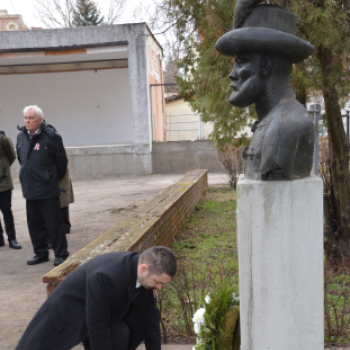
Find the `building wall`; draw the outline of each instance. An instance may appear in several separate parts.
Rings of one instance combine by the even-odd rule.
[[[94,26],[45,30],[22,31],[12,32],[0,32],[0,40],[1,44],[0,51],[3,50],[14,52],[26,50],[44,50],[45,48],[51,51],[65,47],[83,46],[92,44],[96,46],[103,47],[105,43],[127,41],[129,76],[130,89],[128,86],[125,90],[129,89],[131,104],[133,129],[134,137],[133,142],[136,144],[150,144],[149,133],[144,131],[150,129],[149,120],[149,88],[147,72],[146,39],[146,25],[143,23],[136,24],[127,24],[107,26]],[[2,80],[2,76],[0,76],[1,85],[3,85]]]
[[[93,146],[81,147],[66,147],[68,158],[68,164],[70,175],[73,180],[103,178],[132,175],[136,175],[141,176],[150,174],[151,155],[149,151],[148,145],[143,145],[137,146],[133,144],[126,144],[122,145]],[[18,181],[20,166],[17,159],[11,167],[11,173],[13,180]]]
[[[223,164],[217,159],[215,144],[209,140],[201,140],[199,141],[187,141],[165,142],[157,142],[153,144],[152,159],[152,168],[154,174],[183,174],[196,169],[206,169],[210,172],[219,173],[223,173],[224,169]]]
[[[165,119],[165,107],[164,86],[150,86],[151,103],[152,111],[152,131],[153,141],[164,141],[166,137],[166,130],[164,121]],[[148,66],[149,84],[161,84],[164,82],[163,77],[163,70],[162,65],[163,53],[161,48],[150,34],[147,39],[147,56]]]
[[[198,113],[194,112],[190,107],[189,103],[180,98],[166,103],[166,113],[167,129],[170,129],[174,131],[167,131],[166,141],[172,141],[197,140],[199,133],[199,121]],[[206,122],[208,123],[201,122],[201,139],[209,139],[209,135],[212,133],[214,125],[212,122]],[[243,136],[248,138],[252,138],[251,126],[247,125],[243,129],[242,131],[238,133],[236,137],[238,138]],[[173,124],[173,122],[184,122],[193,121],[193,123]],[[175,131],[180,129],[197,129],[192,131]],[[178,114],[185,114],[182,116],[175,116]]]
[[[57,62],[40,53],[44,51],[69,50],[75,47],[104,47],[109,44],[125,42],[127,46],[127,56],[116,58],[128,60],[128,69],[99,70],[95,74],[95,69],[83,72],[47,73],[33,75],[25,74],[0,75],[0,111],[1,128],[8,132],[14,141],[16,137],[16,125],[23,123],[22,107],[29,104],[37,104],[42,105],[46,119],[57,128],[63,137],[71,164],[73,177],[82,178],[127,175],[143,175],[152,173],[151,153],[152,143],[152,126],[147,48],[146,42],[151,36],[145,23],[107,26],[95,26],[46,30],[7,32],[0,32],[0,52],[5,53],[11,52],[11,57],[18,53],[29,53],[27,57],[21,54],[19,59],[20,64],[41,64],[62,62],[57,57]],[[1,61],[0,66],[10,67],[17,64],[9,57],[6,61]],[[95,49],[101,60],[106,59],[106,54]],[[72,56],[70,62],[79,62],[79,57]],[[86,53],[81,53],[81,60],[86,61]],[[19,174],[15,166],[12,170],[13,175]],[[113,114],[114,111],[122,114],[120,118]],[[75,107],[79,106],[79,113]]]
[[[38,74],[6,75],[0,76],[0,107],[1,129],[5,131],[15,143],[18,131],[15,127],[19,124],[23,126],[23,117],[22,110],[26,105],[37,104],[43,109],[45,119],[50,124],[54,125],[63,138],[65,146],[79,146],[133,143],[133,130],[130,95],[129,74],[128,69],[122,69],[109,69],[103,70]]]
[[[166,114],[167,130],[173,130],[171,131],[167,131],[166,141],[198,140],[199,135],[199,118],[198,113],[193,111],[188,103],[181,98],[170,102],[166,102]],[[213,123],[209,122],[207,123],[201,122],[201,139],[208,139],[209,135],[213,129]],[[172,123],[184,122],[188,122],[193,120],[193,123],[188,123],[174,124]],[[175,131],[178,130],[182,130],[183,129],[197,129],[190,131]],[[184,114],[181,116],[176,116],[180,114]]]
[[[0,10],[0,31],[11,31],[26,30],[28,29],[23,22],[22,18],[21,16],[16,14],[11,15],[10,16],[6,10]]]

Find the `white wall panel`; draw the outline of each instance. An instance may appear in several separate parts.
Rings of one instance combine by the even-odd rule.
[[[47,122],[55,126],[63,138],[65,146],[84,146],[113,144],[133,142],[133,130],[128,69],[108,69],[103,70],[39,74],[31,74],[0,76],[0,130],[4,130],[15,143],[18,132],[16,128],[18,124],[23,125],[23,118],[22,109],[28,104],[37,104],[42,108]]]

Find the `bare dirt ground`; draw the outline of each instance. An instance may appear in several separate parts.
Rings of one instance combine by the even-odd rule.
[[[15,184],[12,203],[18,241],[22,246],[21,250],[9,249],[7,241],[5,247],[0,247],[0,350],[13,350],[29,322],[46,298],[46,286],[42,281],[43,275],[52,269],[54,256],[51,250],[49,262],[29,267],[25,261],[34,256],[27,228],[25,204],[19,184]],[[73,254],[128,215],[128,209],[134,205],[138,206],[151,199],[154,195],[180,179],[183,175],[155,175],[140,177],[122,177],[111,179],[84,181],[77,181],[73,182],[75,201],[70,207],[70,212],[72,228],[71,233],[67,235],[69,252]],[[225,177],[221,175],[210,175],[211,182],[225,183]],[[81,350],[82,346],[77,346],[74,350]]]

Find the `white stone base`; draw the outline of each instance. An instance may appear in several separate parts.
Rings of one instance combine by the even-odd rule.
[[[323,182],[319,177],[312,175],[306,178],[290,181],[247,181],[242,174],[237,185],[237,223],[239,266],[242,350],[324,350],[323,280]]]

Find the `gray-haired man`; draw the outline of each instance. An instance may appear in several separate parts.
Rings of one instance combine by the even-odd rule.
[[[61,137],[53,127],[43,122],[43,111],[37,106],[28,106],[23,110],[25,126],[18,127],[19,133],[17,139],[17,156],[21,166],[19,176],[21,184],[23,195],[26,200],[27,218],[27,222],[30,236],[34,249],[35,256],[26,262],[29,266],[48,261],[48,253],[44,227],[46,225],[48,234],[55,254],[54,266],[59,266],[68,256],[67,245],[60,208],[60,195],[59,182],[65,174],[68,162]]]

